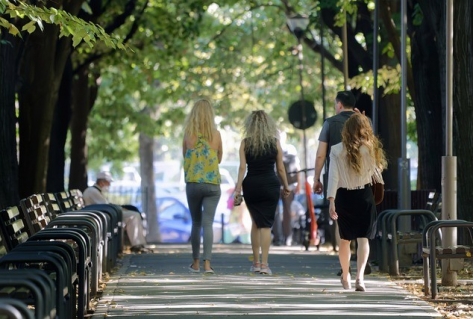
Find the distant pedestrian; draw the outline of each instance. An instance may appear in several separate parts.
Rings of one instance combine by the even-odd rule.
[[[215,115],[211,102],[206,99],[199,99],[194,105],[185,122],[183,144],[184,170],[186,186],[186,195],[192,220],[191,241],[193,263],[187,268],[192,272],[200,272],[200,257],[201,229],[203,233],[203,272],[213,274],[214,270],[211,266],[213,239],[213,223],[218,203],[221,195],[219,165],[222,159],[223,152],[221,135],[215,124]]]
[[[369,119],[363,114],[355,113],[345,122],[342,132],[342,142],[333,146],[331,151],[327,193],[330,217],[338,223],[340,236],[339,259],[342,268],[341,281],[344,289],[351,289],[350,261],[351,257],[351,251],[350,246],[351,240],[357,240],[357,271],[355,285],[357,291],[365,291],[364,278],[364,272],[370,252],[369,240],[375,236],[376,226],[376,207],[371,188],[374,178],[377,182],[384,183],[381,173],[388,165],[380,142],[373,132]]]
[[[272,275],[272,271],[269,267],[268,258],[271,241],[271,228],[274,223],[275,213],[280,196],[280,180],[283,185],[283,196],[287,197],[291,191],[288,184],[283,159],[283,152],[278,138],[278,131],[274,121],[265,111],[259,110],[251,113],[244,122],[243,140],[241,142],[239,152],[240,163],[235,191],[235,199],[242,193],[252,219],[251,240],[253,255],[253,263],[249,271]]]
[[[290,194],[284,198],[283,193],[283,189],[281,194],[282,206],[283,210],[282,215],[282,221],[283,245],[292,246],[293,236],[293,232],[291,212],[292,208],[291,206],[294,200],[296,191],[298,186],[298,175],[296,172],[300,170],[300,161],[297,152],[296,147],[287,142],[287,135],[285,131],[280,134],[280,141],[283,152],[283,161],[287,176],[287,180],[290,187]]]
[[[303,230],[306,225],[306,210],[300,201],[295,198],[292,202],[290,207],[291,209],[291,217],[292,237],[293,237],[292,241],[292,245],[296,245],[302,243],[304,239],[304,235]]]

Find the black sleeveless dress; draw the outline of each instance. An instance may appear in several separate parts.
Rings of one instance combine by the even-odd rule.
[[[277,149],[275,145],[264,154],[258,156],[254,156],[246,153],[247,169],[247,174],[242,183],[242,187],[244,199],[253,220],[258,228],[271,228],[274,222],[276,210],[280,196],[280,182],[275,171],[275,166],[277,154]]]

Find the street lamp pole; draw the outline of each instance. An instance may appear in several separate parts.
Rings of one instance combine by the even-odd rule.
[[[398,209],[411,209],[410,168],[410,160],[407,156],[407,150],[406,146],[407,140],[406,100],[407,90],[406,92],[407,84],[407,44],[406,34],[407,22],[407,0],[402,0],[401,3],[401,121],[400,125],[401,129],[401,156],[398,160],[398,178],[399,182],[398,187]],[[408,231],[411,229],[410,218],[408,217],[402,217],[399,223],[401,231]]]
[[[307,123],[305,101],[303,83],[303,49],[302,40],[304,33],[307,28],[309,21],[308,17],[304,16],[298,14],[294,16],[287,18],[287,24],[290,30],[296,37],[298,41],[298,62],[299,60],[298,69],[299,73],[300,95],[300,103],[302,114],[303,139],[304,157],[303,165],[304,165],[303,169],[307,169],[307,157],[306,124]],[[306,170],[305,173],[306,176]]]
[[[304,150],[304,169],[308,168],[307,167],[307,150],[306,127],[306,122],[307,122],[305,109],[304,105],[305,97],[304,99],[303,77],[303,49],[301,41],[301,37],[298,37],[298,53],[299,67],[298,65],[299,72],[300,94],[301,105],[302,111],[303,136]]]

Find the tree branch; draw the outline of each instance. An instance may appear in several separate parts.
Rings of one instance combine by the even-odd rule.
[[[148,4],[147,0],[139,12],[130,29],[123,41],[123,44],[127,43],[133,36],[136,32],[138,29],[140,19],[143,15],[146,8]],[[103,52],[92,55],[89,56],[84,62],[79,65],[73,70],[73,74],[76,74],[78,71],[94,62],[95,61],[100,59],[103,57],[115,52],[115,50],[110,50],[107,52]]]
[[[318,44],[314,36],[311,39],[305,36],[302,41],[315,53],[324,54],[325,58],[336,68],[342,72],[343,70],[343,63],[334,57],[334,55],[329,52],[322,44]],[[292,15],[296,13],[295,9],[289,4],[287,0],[283,0],[281,1],[285,9],[285,14],[288,16]],[[331,30],[341,38],[342,32],[341,28],[334,29],[329,26],[327,22],[325,22],[329,29]],[[356,50],[358,51],[356,55],[366,55],[366,51],[361,48],[363,52],[358,52],[361,50]],[[330,15],[332,18],[334,21],[334,15]],[[287,25],[288,32],[292,33],[291,32]]]
[[[131,28],[126,36],[123,41],[123,43],[127,43],[133,36],[136,32],[138,28],[139,24],[139,22],[143,16],[144,12],[146,9],[148,5],[149,1],[146,1],[140,11],[138,12],[137,17],[134,21]]]
[[[249,10],[244,11],[239,14],[235,17],[233,18],[232,22],[227,25],[222,29],[207,42],[206,46],[207,46],[225,33],[227,29],[231,27],[234,23],[235,20],[251,11],[261,7],[275,7],[281,9],[280,7],[276,5],[269,4],[267,5],[261,5],[250,7]]]
[[[322,45],[318,43],[317,43],[315,38],[311,39],[305,37],[303,40],[304,42],[313,52],[321,54],[336,68],[340,71],[342,72],[343,70],[343,65],[342,61],[338,60]]]
[[[111,33],[115,30],[124,24],[126,19],[127,18],[132,15],[132,14],[135,9],[137,2],[137,0],[129,0],[126,4],[123,13],[115,17],[113,21],[107,26],[104,29],[108,35],[109,34]]]

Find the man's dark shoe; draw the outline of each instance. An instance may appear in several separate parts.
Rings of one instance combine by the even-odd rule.
[[[144,249],[144,246],[140,245],[135,245],[137,246],[132,246],[130,249],[131,252],[138,253],[140,252],[143,247]]]
[[[145,254],[149,253],[153,253],[153,250],[146,248],[142,245],[135,245],[137,246],[132,246],[130,249],[131,252],[136,253]]]

